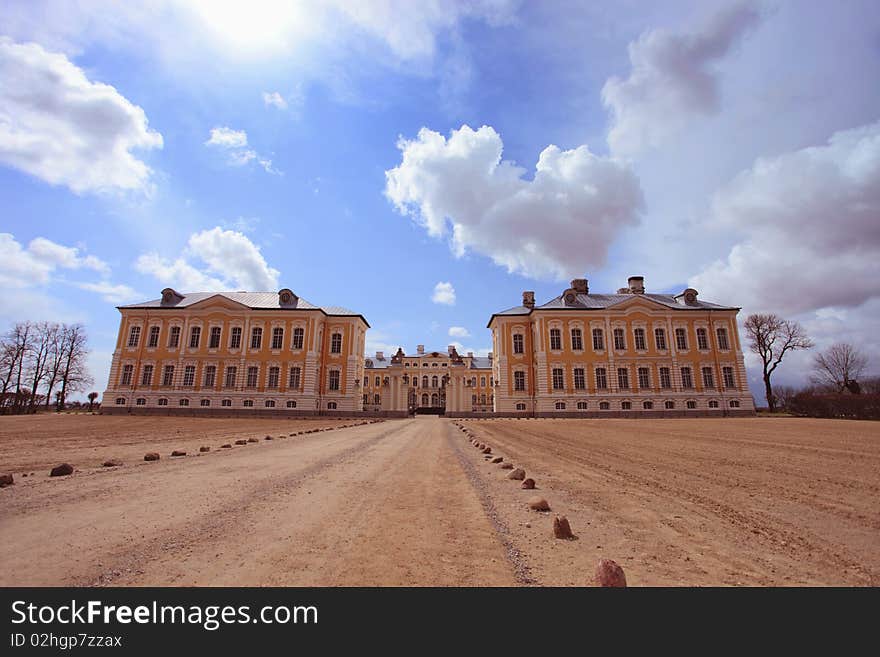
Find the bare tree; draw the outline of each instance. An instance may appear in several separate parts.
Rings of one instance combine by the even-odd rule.
[[[29,398],[27,411],[30,413],[35,412],[39,390],[46,376],[51,346],[58,329],[58,325],[46,322],[41,322],[34,325],[34,337],[28,355],[28,377],[31,383],[31,393]]]
[[[80,324],[64,325],[63,334],[64,364],[60,371],[61,393],[59,400],[59,407],[63,409],[68,395],[73,392],[81,392],[94,382],[88,371],[86,361],[89,351],[87,343],[87,337],[84,326]]]
[[[867,367],[868,359],[855,347],[848,343],[836,343],[814,357],[812,381],[819,385],[828,385],[832,387],[839,393],[850,387],[852,383],[857,382]]]
[[[772,413],[776,407],[776,400],[773,394],[771,382],[771,376],[788,352],[812,348],[813,344],[801,326],[796,322],[785,320],[774,314],[753,314],[747,317],[744,326],[750,342],[750,349],[761,358],[763,366],[762,372],[768,406]]]

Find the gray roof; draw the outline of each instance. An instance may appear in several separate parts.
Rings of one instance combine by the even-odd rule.
[[[162,298],[141,303],[119,306],[120,309],[154,308],[159,309],[171,309],[188,307],[215,296],[224,297],[252,309],[291,310],[318,310],[332,316],[359,316],[366,321],[361,314],[340,306],[317,306],[300,297],[295,304],[282,306],[279,301],[279,296],[277,292],[228,292],[198,292],[183,294],[181,300],[172,305],[162,304]]]
[[[649,299],[667,307],[679,310],[736,310],[740,308],[725,306],[699,300],[690,306],[678,301],[676,295],[664,294],[629,294],[577,294],[575,304],[565,304],[562,294],[541,305],[536,305],[534,309],[523,306],[518,306],[493,314],[492,317],[499,316],[508,316],[527,315],[534,311],[541,310],[600,310],[609,308],[636,297]]]
[[[365,357],[365,368],[370,369],[383,369],[388,368],[391,364],[391,360],[388,358],[384,358],[381,360],[379,360],[374,357]]]
[[[480,356],[476,356],[472,359],[471,368],[474,369],[492,369],[492,359],[485,357]]]

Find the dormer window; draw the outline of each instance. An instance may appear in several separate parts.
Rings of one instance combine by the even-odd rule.
[[[178,303],[185,297],[171,288],[166,288],[162,290],[162,299],[161,304],[164,306],[172,306]]]
[[[290,289],[284,288],[279,291],[279,305],[283,307],[287,307],[296,306],[298,298]]]

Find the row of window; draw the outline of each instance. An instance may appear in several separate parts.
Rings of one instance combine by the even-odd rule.
[[[209,365],[203,368],[202,388],[214,388],[217,381],[217,366]],[[268,367],[266,382],[266,388],[275,389],[279,388],[280,382],[281,368],[276,366]],[[227,388],[236,388],[238,380],[238,366],[228,366],[225,370],[223,382],[223,386]],[[245,387],[252,388],[257,388],[259,383],[259,366],[250,366],[245,369]],[[299,389],[302,381],[302,369],[298,367],[289,367],[288,378],[288,389]],[[161,386],[174,386],[175,365],[165,365],[161,371]],[[147,364],[142,366],[140,386],[153,386],[154,365]],[[184,369],[182,385],[186,387],[195,386],[196,365],[186,365]],[[134,371],[134,366],[130,364],[125,364],[122,369],[120,380],[122,386],[132,386]],[[328,389],[333,390],[340,390],[340,370],[330,370],[328,374]]]
[[[637,384],[640,389],[652,389],[651,371],[649,367],[637,367]],[[594,369],[596,390],[605,390],[609,389],[609,378],[607,369],[603,367]],[[725,389],[733,389],[737,388],[734,367],[724,366],[722,370],[722,384]],[[565,390],[565,372],[563,368],[553,368],[551,374],[552,390]],[[701,367],[703,389],[715,389],[715,372],[713,366]],[[673,389],[671,369],[667,367],[659,367],[659,389]],[[682,389],[691,389],[695,388],[692,368],[680,367],[681,385]],[[630,368],[617,368],[617,389],[630,389]],[[586,389],[585,368],[573,368],[573,386],[577,391]],[[526,372],[516,371],[514,375],[514,391],[526,391]]]
[[[285,329],[281,327],[274,327],[271,332],[270,349],[280,351],[283,347]],[[222,338],[222,327],[214,326],[209,330],[208,349],[220,349]],[[229,350],[236,350],[241,348],[242,340],[242,327],[231,327],[228,345]],[[261,350],[263,343],[263,327],[253,327],[251,331],[250,350]],[[169,330],[167,348],[172,349],[180,347],[181,331],[181,326],[171,326]],[[200,347],[202,338],[202,327],[193,325],[190,330],[188,346],[195,350]],[[302,350],[304,343],[304,328],[294,328],[292,333],[291,350]],[[141,337],[141,326],[135,325],[130,327],[127,347],[134,348],[139,346]],[[147,339],[147,348],[158,348],[160,336],[160,327],[155,325],[150,327]],[[331,335],[330,348],[331,353],[338,354],[342,353],[342,333],[335,332]]]
[[[613,346],[616,351],[625,351],[627,347],[626,334],[624,328],[614,328],[612,334]],[[606,347],[604,328],[592,328],[592,345],[594,351],[604,351]],[[633,329],[634,348],[638,351],[647,351],[646,329],[638,327]],[[686,351],[689,347],[688,335],[684,327],[674,329],[676,349],[680,351]],[[570,333],[570,346],[572,351],[583,351],[583,337],[581,328],[571,328]],[[654,345],[659,352],[667,350],[667,340],[666,329],[659,327],[654,329]],[[705,351],[710,349],[707,329],[699,326],[696,330],[697,349]],[[729,350],[730,346],[727,329],[723,327],[716,328],[717,348],[721,350]],[[558,328],[550,328],[550,349],[556,351],[562,351],[562,331]],[[513,352],[519,354],[524,353],[524,336],[520,334],[513,334]]]
[[[178,400],[178,406],[185,407],[191,406],[189,398],[182,398]],[[264,408],[276,408],[276,400],[264,400]],[[200,407],[210,407],[213,401],[209,399],[201,399],[199,403]],[[146,406],[147,402],[146,398],[140,397],[135,400],[135,406]],[[292,409],[297,407],[297,402],[294,400],[287,400],[284,407]],[[232,407],[233,404],[231,399],[221,399],[221,407]],[[161,398],[157,400],[157,406],[168,406],[170,401],[166,398]],[[254,407],[254,400],[247,399],[242,401],[242,407]],[[124,397],[117,397],[115,400],[116,405],[125,405],[128,400]],[[333,410],[337,409],[337,402],[328,402],[327,406],[328,410]]]
[[[442,379],[436,375],[430,377],[425,375],[421,377],[421,387],[425,388],[429,387],[433,388],[442,387]],[[388,385],[390,381],[389,377],[376,376],[372,379],[375,387],[379,387],[384,384]],[[465,386],[477,387],[478,377],[472,377],[465,380]],[[413,387],[419,387],[419,377],[414,375],[409,383]],[[482,375],[479,379],[480,387],[486,387],[487,383],[487,377]],[[371,379],[369,376],[364,376],[363,382],[364,388],[369,387]],[[494,377],[488,377],[488,383],[490,387],[494,385]]]
[[[642,410],[654,410],[654,401],[647,400],[642,402]],[[579,400],[576,404],[576,410],[589,410],[588,402]],[[632,401],[620,401],[620,410],[632,410]],[[666,410],[674,410],[677,404],[671,400],[667,400],[662,407]],[[611,410],[611,403],[607,401],[602,401],[598,403],[599,410]],[[567,410],[567,402],[558,400],[555,404],[555,410]],[[709,400],[708,407],[712,409],[720,409],[720,404],[718,400]],[[692,410],[697,408],[697,402],[689,399],[686,403],[686,409]],[[730,400],[728,404],[730,408],[740,408],[740,400]],[[517,411],[525,411],[527,408],[525,403],[519,403],[515,405]]]

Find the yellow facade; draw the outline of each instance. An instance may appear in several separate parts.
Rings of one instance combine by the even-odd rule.
[[[415,354],[406,355],[402,349],[389,358],[381,351],[364,361],[363,408],[369,411],[398,412],[439,412],[463,410],[474,413],[491,413],[494,408],[494,385],[490,357],[480,357],[473,354],[459,355],[452,345],[444,351],[427,351],[419,344]],[[459,381],[458,394],[450,394],[455,381]]]
[[[632,277],[629,286],[612,295],[590,295],[586,279],[577,279],[561,296],[536,308],[533,293],[524,292],[523,305],[494,315],[489,322],[493,343],[493,373],[497,383],[495,412],[506,414],[568,415],[573,414],[687,414],[695,412],[738,414],[754,413],[754,404],[748,388],[736,318],[739,309],[698,301],[696,290],[688,289],[678,295],[646,295],[642,277]]]
[[[119,308],[122,316],[103,408],[152,412],[189,409],[232,411],[302,413],[360,411],[363,343],[369,325],[361,315],[339,308],[323,308],[307,303],[286,289],[276,293],[227,293],[182,295],[168,288],[161,300]]]

